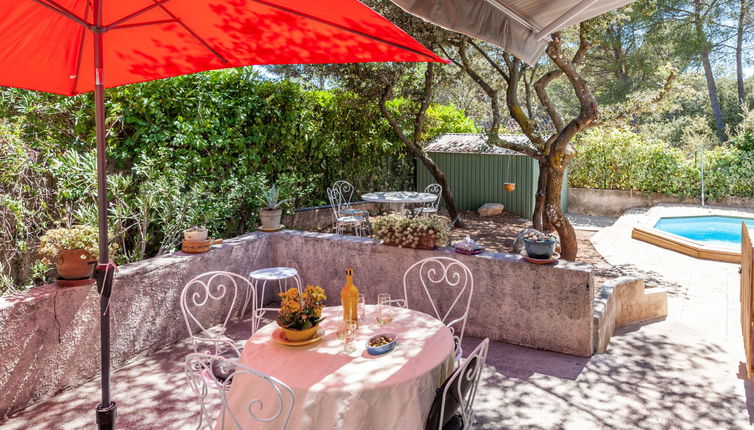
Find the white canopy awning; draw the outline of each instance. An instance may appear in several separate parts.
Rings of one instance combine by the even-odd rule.
[[[492,43],[530,64],[536,63],[543,52],[551,34],[562,29],[631,3],[635,0],[458,0],[391,0],[396,4],[408,12],[449,30],[457,32]]]

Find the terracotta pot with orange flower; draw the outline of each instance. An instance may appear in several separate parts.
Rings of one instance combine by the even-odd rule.
[[[282,301],[277,323],[282,329],[287,340],[293,342],[298,342],[311,339],[317,332],[319,324],[324,318],[321,316],[323,307],[326,300],[326,296],[323,289],[317,286],[310,285],[305,288],[304,292],[300,294],[298,289],[292,288],[285,292],[280,294]]]

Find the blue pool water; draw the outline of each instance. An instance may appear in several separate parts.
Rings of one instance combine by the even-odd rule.
[[[670,233],[711,246],[718,247],[735,248],[740,247],[741,237],[741,223],[745,222],[750,229],[754,228],[754,219],[750,218],[729,217],[723,216],[696,216],[694,217],[676,217],[660,218],[654,228],[665,232]]]

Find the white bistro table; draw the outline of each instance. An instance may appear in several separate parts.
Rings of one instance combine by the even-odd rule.
[[[361,199],[368,202],[385,203],[397,205],[399,213],[403,214],[406,204],[419,204],[432,202],[439,198],[437,195],[429,193],[406,191],[389,191],[385,192],[374,192],[361,195]]]
[[[322,340],[307,346],[291,347],[275,343],[271,336],[278,326],[272,322],[252,335],[243,349],[241,362],[257,370],[283,381],[293,389],[295,401],[288,429],[396,429],[419,430],[423,429],[437,389],[452,372],[454,364],[453,341],[450,330],[438,320],[421,312],[395,307],[393,323],[382,328],[375,320],[376,306],[366,306],[366,321],[361,323],[353,352],[344,353],[342,340],[337,339],[335,330],[342,307],[331,307],[323,310],[323,315],[327,317],[320,325],[325,334]],[[254,399],[263,400],[264,408],[260,411],[257,404],[251,406],[253,412],[262,417],[276,413],[278,401],[269,388],[244,378],[249,375],[240,374],[235,376],[228,394],[228,405],[244,429],[277,429],[279,424],[267,426],[252,419],[247,410]],[[398,343],[394,351],[378,356],[370,356],[364,347],[371,336],[389,331],[398,335]],[[226,423],[226,429],[235,428]]]

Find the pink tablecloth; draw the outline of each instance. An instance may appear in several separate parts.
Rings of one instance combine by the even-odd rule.
[[[241,359],[242,363],[281,380],[294,389],[295,403],[288,429],[422,429],[435,395],[435,391],[452,371],[454,362],[452,336],[449,329],[436,319],[423,313],[396,307],[393,323],[383,328],[375,322],[376,307],[367,305],[367,321],[361,324],[353,353],[342,353],[342,341],[336,338],[335,329],[340,307],[325,309],[324,314],[329,317],[320,325],[326,334],[321,341],[306,347],[290,347],[277,344],[271,338],[277,324],[269,324],[254,334],[246,344]],[[249,402],[254,399],[269,400],[265,403],[270,410],[276,403],[268,389],[238,375],[232,384],[228,397],[228,404],[245,429],[280,428],[278,424],[266,426],[250,418],[246,410]],[[398,333],[398,344],[395,350],[382,356],[371,356],[364,350],[368,337],[384,332]],[[254,411],[263,416],[264,412]]]

